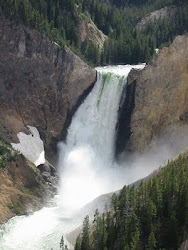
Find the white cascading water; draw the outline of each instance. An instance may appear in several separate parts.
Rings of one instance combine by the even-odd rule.
[[[62,235],[72,230],[80,224],[80,220],[72,219],[73,213],[98,196],[104,193],[117,190],[127,183],[126,175],[122,175],[122,171],[118,172],[117,164],[114,161],[114,153],[116,126],[119,106],[123,88],[124,88],[128,74],[133,67],[139,69],[143,68],[145,65],[129,66],[121,66],[97,68],[98,74],[98,79],[93,89],[84,102],[79,108],[74,116],[68,132],[66,143],[59,143],[59,150],[60,154],[58,167],[60,172],[61,180],[61,184],[59,188],[59,194],[55,199],[57,206],[50,208],[45,208],[29,216],[17,216],[11,219],[0,228],[0,250],[18,250],[54,250],[59,249],[59,243]]]
[[[102,193],[106,193],[121,188],[125,183],[120,182],[118,174],[115,178],[117,169],[114,160],[116,128],[119,107],[123,89],[126,83],[128,74],[133,67],[133,66],[127,65],[123,66],[97,68],[98,72],[97,81],[92,91],[81,106],[79,108],[75,115],[69,128],[66,144],[62,143],[59,145],[60,155],[59,167],[62,171],[61,192],[62,203],[64,208],[69,213],[81,207],[98,196]],[[143,68],[145,64],[134,66],[137,69]]]

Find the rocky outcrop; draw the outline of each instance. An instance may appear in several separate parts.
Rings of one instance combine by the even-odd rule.
[[[118,133],[120,135],[124,136],[125,140],[121,141],[120,145],[117,151],[121,152],[125,150],[132,151],[142,152],[150,147],[155,145],[160,136],[169,134],[176,135],[181,127],[182,129],[182,139],[186,136],[187,132],[188,118],[188,35],[178,36],[169,48],[165,48],[141,71],[132,70],[129,75],[128,80],[128,87],[129,91],[126,98],[127,104],[125,108],[126,110],[127,106],[130,112],[126,111],[128,115],[121,117],[119,121],[123,120],[124,123]]]
[[[55,167],[48,162],[46,161],[45,163],[38,166],[37,168],[40,172],[41,176],[45,182],[46,186],[47,184],[47,189],[48,197],[53,197],[56,193],[57,195],[57,188],[59,181],[59,176],[57,171]]]
[[[176,7],[174,6],[167,6],[163,8],[152,12],[146,16],[144,17],[137,23],[136,28],[140,31],[146,27],[149,23],[153,23],[154,25],[158,23],[158,21],[159,21],[166,18],[171,19],[173,18],[176,10]]]
[[[0,139],[0,202],[0,224],[6,222],[10,218],[15,215],[19,215],[24,214],[35,211],[43,206],[45,199],[50,197],[50,188],[44,181],[41,176],[39,171],[36,166],[27,160],[23,155],[19,154],[11,148],[11,146],[4,141]]]
[[[17,133],[22,132],[28,133],[27,125],[33,126],[37,128],[44,143],[46,156],[50,162],[56,151],[56,142],[66,137],[66,130],[77,107],[83,100],[92,87],[96,79],[96,72],[92,69],[66,47],[62,51],[58,45],[52,42],[44,35],[37,31],[15,23],[1,17],[0,22],[0,92],[0,135],[10,142],[18,143]]]
[[[186,239],[178,249],[179,250],[187,250],[188,248],[188,238],[187,241]]]
[[[99,30],[91,19],[89,15],[89,13],[87,17],[86,14],[80,14],[79,27],[80,40],[82,41],[82,42],[86,40],[94,44],[97,48],[102,49],[104,44],[104,42],[109,38],[100,30]]]

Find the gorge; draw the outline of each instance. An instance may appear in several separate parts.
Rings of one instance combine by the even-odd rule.
[[[47,207],[31,215],[26,216],[14,217],[1,227],[0,236],[0,246],[2,250],[11,249],[26,249],[30,250],[43,249],[58,249],[62,234],[64,235],[65,242],[71,250],[72,246],[66,240],[66,234],[70,232],[76,227],[80,225],[84,217],[76,216],[83,206],[102,194],[115,191],[141,178],[146,176],[159,166],[159,163],[163,164],[171,157],[175,156],[179,152],[184,149],[185,145],[180,148],[176,148],[176,152],[172,152],[168,151],[168,145],[164,146],[165,153],[160,152],[160,158],[156,162],[149,159],[149,167],[147,167],[147,158],[142,163],[141,158],[134,164],[129,165],[126,161],[119,165],[115,160],[116,124],[117,126],[118,113],[121,103],[123,103],[126,97],[127,81],[128,74],[132,68],[139,70],[145,67],[144,63],[143,65],[132,66],[128,65],[124,66],[112,66],[101,68],[97,68],[98,73],[97,80],[93,89],[79,108],[75,114],[69,127],[66,142],[62,142],[58,144],[59,152],[58,168],[60,175],[60,185],[58,191],[58,195],[53,198],[53,203],[52,207]],[[186,137],[185,142],[188,142]]]
[[[0,177],[0,249],[6,250],[17,249],[23,250],[58,249],[62,233],[68,248],[72,247],[66,239],[66,235],[82,223],[84,216],[88,213],[94,214],[92,200],[103,194],[115,191],[146,176],[169,160],[187,149],[188,145],[188,41],[188,35],[177,36],[171,46],[164,48],[145,65],[121,65],[91,68],[76,55],[66,46],[62,48],[43,33],[0,15],[0,139],[1,159]],[[22,152],[24,146],[30,154],[35,154],[35,146],[40,151],[42,160],[38,161]],[[60,179],[58,189],[58,193],[54,198],[54,182],[57,183],[54,166],[58,169]],[[91,206],[86,213],[81,208],[86,205]],[[29,138],[26,143],[19,147],[24,137]],[[102,213],[106,202],[102,202]],[[10,144],[16,149],[21,150],[19,152],[11,148]],[[110,201],[112,194],[107,194]],[[30,139],[30,147],[26,146]],[[10,153],[10,157],[2,158]]]
[[[62,143],[59,144],[60,151],[58,168],[60,173],[61,183],[59,190],[59,194],[56,198],[55,207],[49,208],[45,208],[40,211],[28,216],[15,217],[6,224],[1,227],[1,238],[0,243],[1,249],[58,249],[62,233],[67,233],[80,223],[82,218],[76,218],[72,219],[73,213],[101,194],[114,191],[121,188],[126,184],[130,183],[129,177],[120,166],[117,165],[114,160],[116,131],[116,126],[120,102],[126,95],[126,86],[128,74],[132,68],[142,69],[145,65],[131,66],[127,65],[114,67],[98,68],[98,79],[93,89],[84,102],[77,111],[69,128],[66,144]],[[153,170],[150,167],[148,174]]]

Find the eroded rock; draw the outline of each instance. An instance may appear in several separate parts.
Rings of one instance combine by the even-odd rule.
[[[142,152],[155,145],[158,139],[167,135],[171,135],[177,139],[178,132],[182,139],[182,144],[188,130],[188,122],[187,118],[188,108],[188,35],[176,37],[173,43],[169,48],[165,48],[141,71],[132,70],[129,75],[128,80],[128,87],[130,90],[126,98],[127,104],[125,108],[126,110],[127,106],[132,113],[128,112],[128,116],[123,116],[121,119],[125,122],[117,134],[123,135],[125,139],[121,141],[120,145],[118,146],[121,152],[123,151]],[[174,144],[178,144],[178,141],[174,139]],[[168,136],[166,138],[168,141]]]
[[[66,135],[66,130],[77,107],[80,104],[91,89],[96,79],[96,72],[92,69],[66,47],[62,51],[58,45],[52,42],[44,35],[39,32],[15,23],[1,17],[0,22],[0,92],[0,130],[1,136],[11,142],[18,143],[17,133],[24,132],[28,134],[27,125],[33,126],[37,128],[44,143],[45,148],[46,158],[51,161],[56,151],[56,143]]]

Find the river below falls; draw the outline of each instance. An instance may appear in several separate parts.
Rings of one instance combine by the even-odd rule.
[[[0,241],[0,249],[3,250],[13,249],[16,250],[51,250],[51,249],[55,250],[60,249],[60,241],[63,234],[65,239],[66,232],[67,233],[71,231],[75,228],[80,225],[82,219],[73,218],[63,215],[61,207],[57,206],[58,207],[45,208],[31,215],[27,216],[17,216],[9,220],[6,224],[1,227],[0,232],[0,237],[3,241]],[[69,247],[69,249],[72,249],[71,245],[65,240],[65,242]]]

